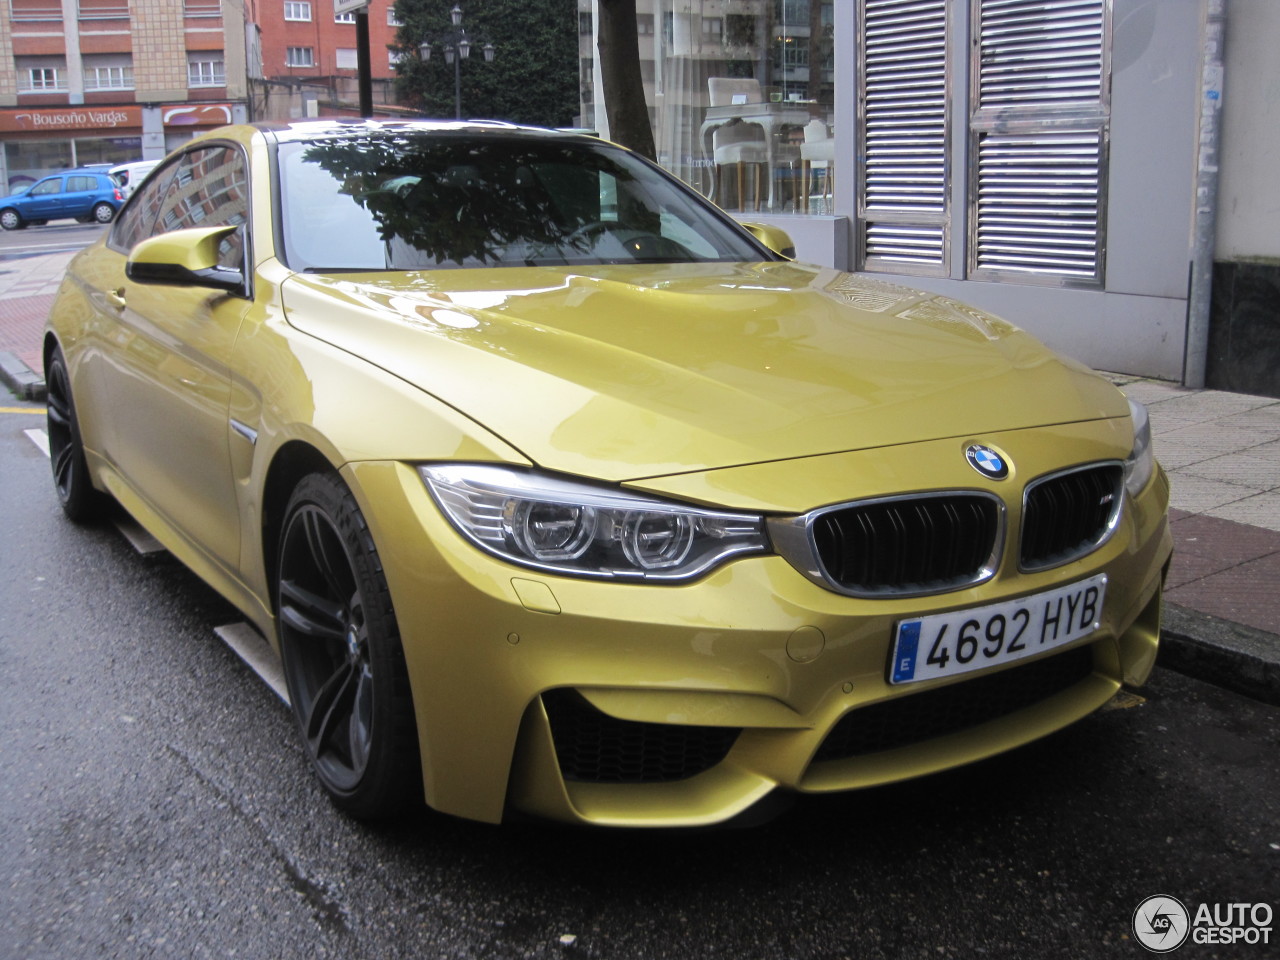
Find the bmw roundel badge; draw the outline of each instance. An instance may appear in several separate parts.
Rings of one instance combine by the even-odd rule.
[[[994,480],[1001,480],[1007,478],[1009,474],[1009,465],[1002,456],[990,447],[980,444],[973,443],[968,445],[965,450],[966,457],[971,466],[984,476]]]

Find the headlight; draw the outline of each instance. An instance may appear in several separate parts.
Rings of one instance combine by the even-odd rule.
[[[1149,415],[1144,405],[1130,399],[1129,403],[1134,430],[1134,444],[1131,452],[1125,463],[1125,484],[1130,496],[1136,496],[1146,485],[1150,479],[1154,470],[1154,460]]]
[[[591,577],[678,581],[698,576],[730,557],[769,549],[762,517],[705,510],[594,485],[493,465],[452,464],[420,466],[419,471],[437,504],[458,531],[482,549],[512,562],[560,574]]]

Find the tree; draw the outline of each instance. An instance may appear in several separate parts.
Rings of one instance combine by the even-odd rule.
[[[449,11],[457,3],[463,8],[463,26],[472,45],[472,54],[460,67],[462,116],[556,127],[571,125],[578,110],[579,65],[577,47],[577,9],[575,0],[396,0],[396,14],[403,24],[397,32],[399,60],[397,85],[404,99],[430,117],[454,118],[454,67],[445,62],[441,40],[453,34]],[[433,43],[430,61],[421,61],[418,48],[423,39]],[[487,41],[495,46],[495,61],[486,63],[481,50]]]
[[[645,99],[639,58],[636,10],[636,0],[598,0],[599,21],[598,38],[605,111],[609,122],[609,134],[612,140],[639,152],[650,159],[655,159],[656,151],[648,109]]]

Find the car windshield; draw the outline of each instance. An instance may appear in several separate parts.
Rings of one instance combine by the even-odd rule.
[[[395,134],[280,144],[279,159],[285,260],[293,269],[320,272],[343,270],[405,270],[497,266],[527,266],[726,261],[756,261],[769,256],[683,184],[623,151],[603,143],[495,135]]]

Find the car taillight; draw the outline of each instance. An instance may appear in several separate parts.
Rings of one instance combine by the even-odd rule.
[[[123,197],[118,187],[114,191],[114,196],[117,201],[123,201]]]

